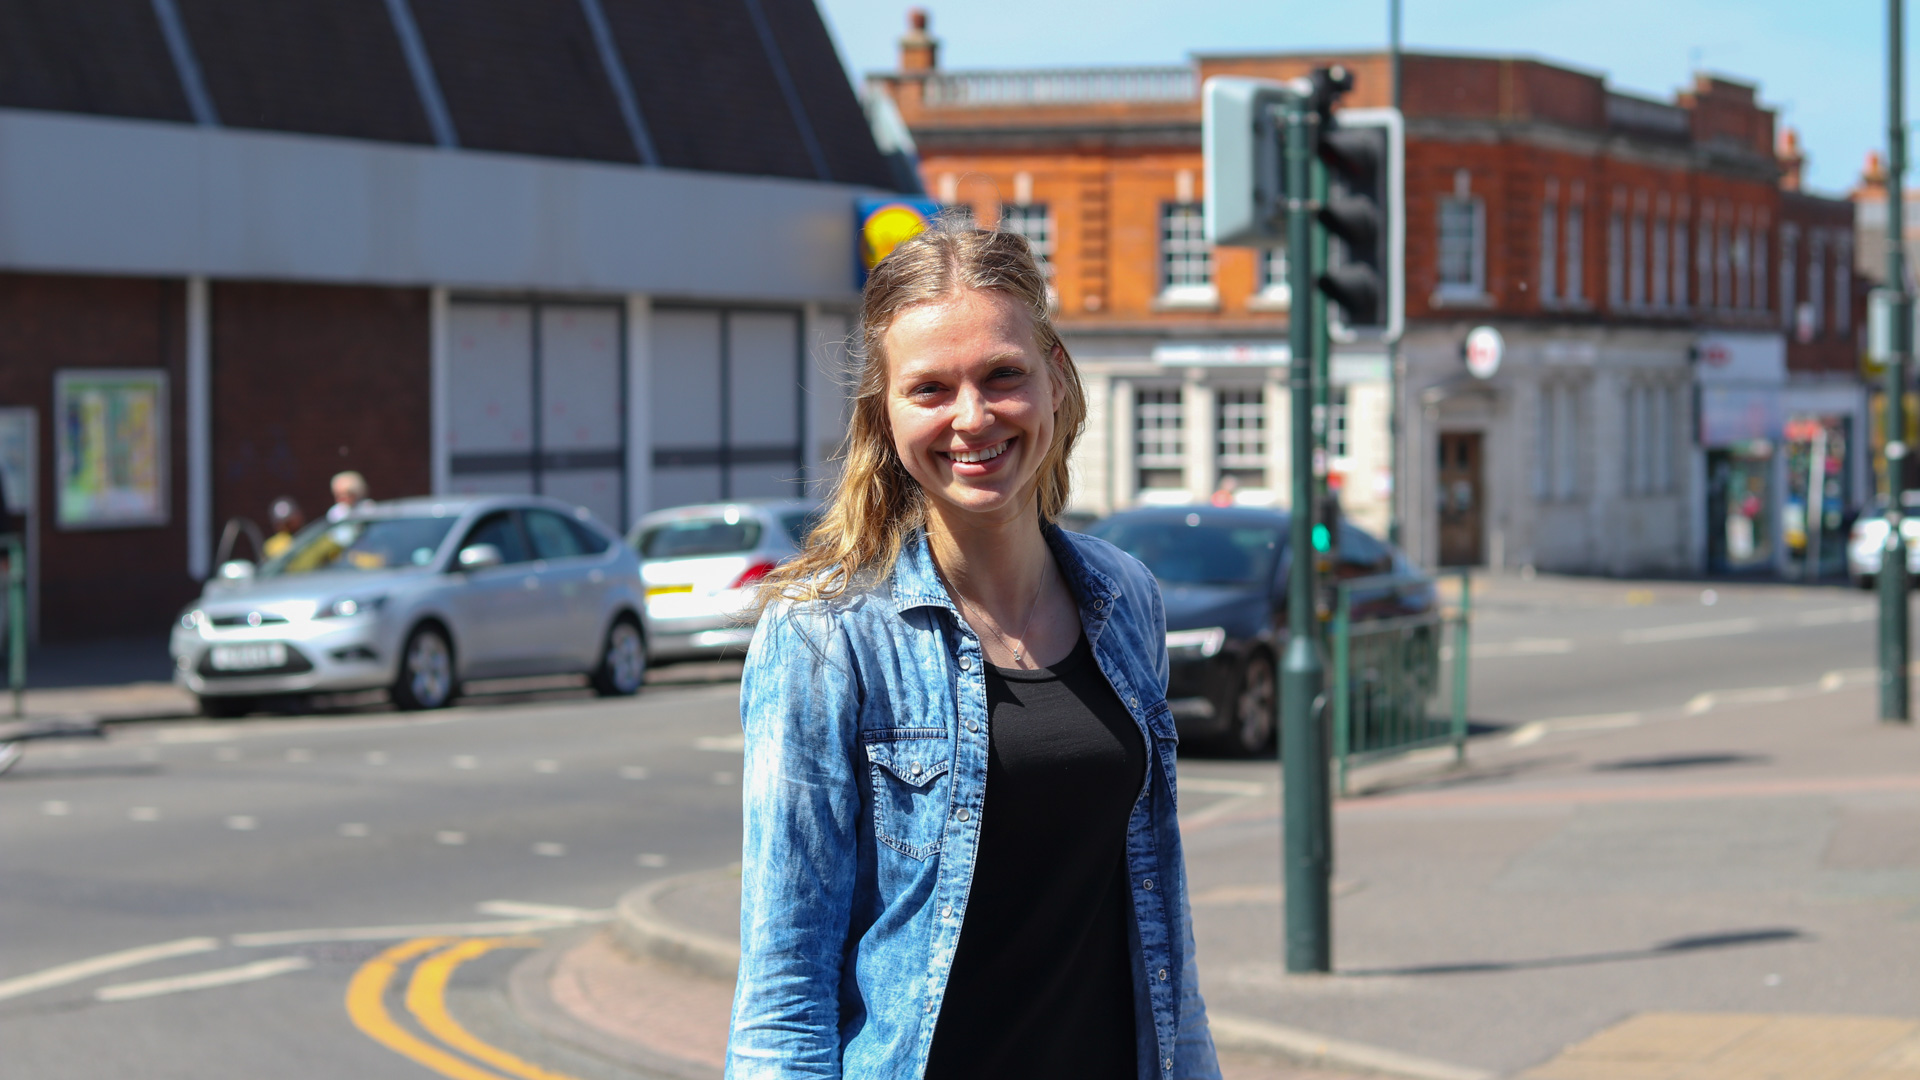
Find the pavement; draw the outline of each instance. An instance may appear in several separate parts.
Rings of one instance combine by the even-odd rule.
[[[1363,794],[1338,804],[1334,973],[1289,976],[1282,963],[1278,785],[1221,779],[1203,764],[1186,782],[1183,817],[1203,985],[1229,1077],[1586,1080],[1746,1078],[1920,1080],[1920,731],[1874,722],[1874,687],[1832,678],[1725,705],[1697,701],[1627,724],[1510,730],[1478,741],[1464,770],[1429,759],[1361,772]],[[738,870],[722,867],[657,881],[622,897],[611,928],[570,945],[549,966],[550,999],[579,1026],[673,1063],[678,1076],[718,1076],[737,954]]]

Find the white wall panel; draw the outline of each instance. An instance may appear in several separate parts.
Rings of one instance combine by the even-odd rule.
[[[448,447],[456,459],[463,454],[531,451],[533,447],[531,308],[523,304],[488,304],[456,302],[449,309]]]
[[[656,310],[652,316],[652,398],[650,412],[655,447],[717,446],[721,440],[720,415],[721,314],[716,311]]]
[[[610,306],[600,307],[563,304],[541,307],[540,358],[541,444],[546,451],[614,450],[621,446],[620,308]]]

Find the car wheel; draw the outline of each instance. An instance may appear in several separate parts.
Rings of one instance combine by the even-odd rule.
[[[392,700],[399,708],[410,711],[441,708],[448,704],[454,695],[454,670],[452,650],[443,631],[433,626],[423,626],[414,630],[408,638],[403,652],[399,676],[391,691]]]
[[[241,696],[221,696],[203,695],[198,698],[199,710],[203,716],[214,719],[235,719],[243,717],[254,711],[259,703],[254,698]]]
[[[1234,712],[1226,740],[1226,749],[1236,756],[1251,757],[1266,751],[1273,743],[1277,685],[1272,657],[1264,651],[1254,651],[1243,667],[1233,703]]]
[[[615,622],[607,633],[600,664],[592,676],[592,687],[599,696],[629,696],[637,693],[644,681],[648,664],[644,641],[637,625],[629,618],[623,617]]]

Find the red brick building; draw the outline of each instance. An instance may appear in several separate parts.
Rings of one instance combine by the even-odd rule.
[[[828,348],[845,337],[853,303],[853,202],[895,184],[816,10],[808,0],[694,6],[654,0],[404,0],[262,5],[239,0],[21,0],[0,9],[12,63],[0,69],[0,144],[8,149],[0,202],[0,479],[26,527],[35,621],[45,638],[161,634],[210,570],[222,524],[240,515],[261,521],[279,494],[323,512],[334,471],[364,472],[376,498],[460,491],[539,491],[576,501],[622,529],[649,507],[722,497],[792,493],[819,477],[842,424]]]
[[[1335,462],[1350,515],[1381,528],[1396,497],[1408,548],[1421,560],[1612,572],[1787,566],[1792,492],[1782,438],[1811,418],[1861,434],[1865,397],[1851,363],[1853,286],[1842,246],[1850,204],[1785,189],[1798,174],[1775,154],[1775,118],[1750,85],[1707,75],[1669,102],[1615,92],[1601,76],[1531,58],[1404,55],[1406,329],[1400,400],[1390,402],[1387,357],[1377,349],[1337,347]],[[900,70],[869,75],[911,131],[928,191],[1032,237],[1051,262],[1063,330],[1089,382],[1092,430],[1078,464],[1085,509],[1203,498],[1231,475],[1244,502],[1283,498],[1287,295],[1283,258],[1207,246],[1201,234],[1200,84],[1215,74],[1287,79],[1338,61],[1356,74],[1347,108],[1390,104],[1389,59],[1382,53],[1203,55],[1182,67],[947,72],[919,14],[901,43]],[[1465,374],[1460,347],[1469,328],[1494,325],[1507,341],[1502,370],[1484,382]],[[1816,278],[1829,316],[1803,338],[1785,333]],[[1859,454],[1836,460],[1847,498],[1859,501],[1867,476]],[[1396,405],[1404,430],[1397,471],[1388,462],[1387,417]]]

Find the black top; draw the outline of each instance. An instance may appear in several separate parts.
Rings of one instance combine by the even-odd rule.
[[[925,1076],[930,1080],[946,1078],[1132,1078],[1137,1076],[1133,984],[1126,923],[1131,910],[1125,865],[1126,824],[1145,777],[1146,753],[1139,729],[1100,671],[1085,637],[1054,667],[1031,670],[986,668],[990,755],[981,839],[966,912]]]

